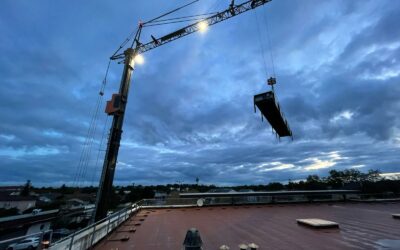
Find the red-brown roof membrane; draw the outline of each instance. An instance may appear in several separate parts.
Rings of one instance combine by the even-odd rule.
[[[238,249],[239,244],[255,243],[262,249],[370,249],[385,246],[400,246],[400,220],[392,218],[392,213],[400,213],[400,203],[395,201],[390,203],[345,203],[319,204],[313,203],[305,204],[268,205],[185,208],[163,209],[142,209],[137,215],[130,218],[106,238],[96,245],[95,249],[119,249],[138,249],[142,250],[151,249],[181,249],[187,230],[193,227],[198,229],[204,244],[202,249],[218,249],[222,245],[227,245],[232,249]],[[340,229],[314,229],[299,225],[295,221],[300,218],[318,218],[336,222],[340,224]],[[128,232],[133,226],[137,230],[134,232]],[[147,217],[140,217],[150,211]]]

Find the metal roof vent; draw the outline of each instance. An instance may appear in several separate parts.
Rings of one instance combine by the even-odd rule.
[[[247,250],[248,248],[249,247],[245,244],[240,244],[239,247],[240,250]]]
[[[199,231],[195,228],[192,228],[187,231],[185,239],[183,243],[184,249],[185,250],[202,250],[202,245],[203,243],[201,239]]]
[[[230,249],[229,246],[225,245],[221,245],[223,246],[220,246],[219,250],[229,250]]]
[[[197,200],[197,205],[198,207],[202,207],[204,204],[204,199],[201,198]]]
[[[256,250],[260,247],[254,243],[252,243],[247,246],[251,249],[249,250]]]

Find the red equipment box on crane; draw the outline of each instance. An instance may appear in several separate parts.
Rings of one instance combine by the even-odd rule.
[[[119,94],[113,94],[112,97],[113,98],[109,101],[107,101],[105,112],[106,113],[109,115],[113,115],[121,110],[121,95]]]

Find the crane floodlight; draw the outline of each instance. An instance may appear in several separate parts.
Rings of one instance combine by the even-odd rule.
[[[143,64],[144,64],[145,60],[142,54],[137,54],[134,58],[134,62],[140,65]]]
[[[197,24],[199,31],[199,32],[204,33],[207,31],[208,27],[208,23],[206,21],[202,21]]]

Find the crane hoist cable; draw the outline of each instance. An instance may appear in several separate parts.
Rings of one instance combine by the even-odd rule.
[[[96,176],[100,169],[99,161],[100,159],[101,152],[103,152],[103,148],[104,146],[103,144],[104,140],[108,125],[109,117],[110,116],[106,116],[106,120],[105,120],[103,129],[101,138],[99,144],[98,151],[94,168],[92,175],[91,182],[92,186],[94,184],[94,180]]]
[[[79,187],[81,183],[81,182],[86,176],[87,169],[89,164],[90,160],[91,153],[94,141],[94,137],[96,133],[97,121],[99,112],[98,112],[101,101],[99,97],[95,107],[91,122],[88,131],[82,151],[76,177],[76,183]]]
[[[272,68],[273,77],[276,78],[275,69],[273,53],[273,50],[270,36],[270,32],[268,18],[268,14],[266,10],[264,11],[264,15],[262,15],[263,18],[265,23],[266,33],[268,44],[270,55],[270,57]]]
[[[90,154],[93,141],[93,138],[96,130],[96,126],[98,114],[98,108],[100,104],[100,97],[98,97],[95,108],[94,108],[88,130],[83,147],[80,158],[77,168],[77,172],[75,176],[74,184],[78,184],[76,185],[79,186],[81,181],[85,175],[86,170],[88,162],[90,158]]]
[[[85,166],[87,161],[89,148],[91,143],[91,138],[93,137],[94,127],[96,117],[96,113],[97,107],[99,104],[99,98],[98,98],[94,109],[92,113],[91,119],[85,139],[81,153],[79,161],[75,175],[74,180],[74,184],[78,186],[79,186],[83,175]]]
[[[260,110],[261,116],[261,121],[265,117],[271,125],[271,130],[280,141],[280,137],[284,137],[289,136],[293,139],[293,135],[288,123],[281,109],[276,97],[274,86],[276,84],[275,71],[274,61],[273,59],[271,41],[269,33],[268,24],[266,20],[266,15],[262,15],[266,28],[265,30],[267,38],[267,43],[270,55],[272,74],[267,80],[267,84],[271,86],[271,90],[264,93],[258,94],[254,96],[254,110],[256,113],[256,106]],[[257,28],[262,55],[263,60],[266,73],[268,76],[268,68],[266,63],[264,47],[264,37],[260,28],[257,12],[255,10],[255,15],[257,24]]]
[[[262,57],[264,65],[264,68],[266,76],[268,76],[268,70],[266,61],[265,57],[264,44],[264,40],[262,35],[258,18],[257,11],[256,9],[254,12],[254,14],[256,21],[257,30],[258,36],[261,52]]]
[[[261,17],[264,21],[265,25],[265,36],[260,28],[257,10],[255,10],[255,14],[257,26],[258,35],[261,51],[262,56],[266,74],[270,76],[267,80],[267,84],[271,86],[271,89],[274,93],[274,86],[276,83],[276,78],[274,61],[271,42],[270,34],[267,19],[267,13],[261,14]],[[271,72],[269,72],[268,68],[268,64],[266,63],[266,59],[264,47],[264,44],[267,44],[270,58],[270,64]],[[266,43],[264,39],[266,35]]]
[[[102,82],[96,104],[93,110],[91,120],[85,139],[79,160],[74,177],[73,184],[79,187],[82,181],[86,176],[87,170],[90,160],[90,158],[96,132],[98,118],[99,116],[99,111],[101,104],[103,101],[104,92],[107,81],[108,73],[110,68],[111,60],[109,60],[103,81]]]

